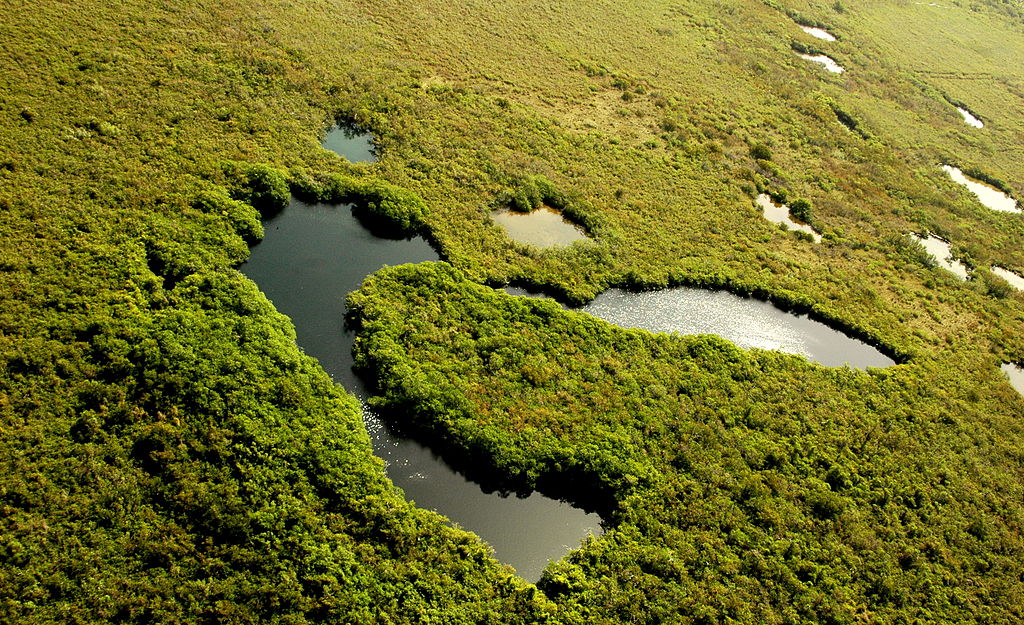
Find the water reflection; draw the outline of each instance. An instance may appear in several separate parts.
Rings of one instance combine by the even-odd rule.
[[[372,235],[353,215],[349,206],[309,205],[294,200],[287,209],[264,222],[265,240],[252,248],[250,258],[240,269],[263,290],[279,311],[289,316],[295,325],[298,343],[306,353],[318,359],[332,378],[361,400],[371,395],[366,385],[352,370],[354,333],[345,327],[345,294],[359,287],[366,276],[386,265],[438,260],[438,255],[422,237],[406,240],[384,239]],[[364,403],[363,418],[372,439],[375,453],[386,462],[388,478],[420,507],[435,510],[490,543],[498,559],[512,566],[525,580],[536,581],[549,561],[564,556],[587,536],[601,534],[600,517],[535,492],[523,499],[484,492],[479,485],[452,469],[426,446],[391,432]],[[376,161],[372,136],[344,127],[333,127],[322,144],[352,162]]]
[[[926,237],[913,233],[910,236],[915,240],[922,244],[926,250],[937,262],[940,266],[956,275],[965,281],[968,277],[968,270],[966,266],[951,257],[951,248],[948,242],[940,238],[933,235]]]
[[[978,128],[983,128],[984,126],[983,122],[966,109],[958,106],[957,109],[964,119],[965,123],[973,127]]]
[[[332,127],[327,133],[321,146],[343,157],[353,163],[360,162],[376,162],[375,146],[371,135],[351,125],[343,124]]]
[[[827,366],[886,367],[895,364],[893,360],[871,346],[806,316],[785,312],[768,302],[745,298],[723,291],[680,287],[656,291],[630,292],[618,289],[608,290],[579,310],[624,328],[635,328],[655,332],[677,332],[681,334],[716,334],[742,347],[775,350],[800,355]],[[508,288],[509,294],[534,296],[523,289]]]
[[[588,240],[587,236],[580,227],[563,217],[561,213],[545,206],[527,213],[505,210],[495,212],[491,214],[492,219],[503,228],[509,237],[518,242],[544,248],[569,245],[575,241]]]
[[[437,254],[424,239],[396,240],[375,238],[353,216],[349,206],[309,205],[295,201],[285,210],[265,222],[266,240],[253,247],[250,258],[241,268],[295,324],[298,342],[305,352],[317,358],[333,379],[362,400],[371,394],[364,381],[352,372],[354,332],[344,327],[345,294],[358,288],[365,277],[385,265],[438,260]],[[387,462],[387,475],[417,506],[438,511],[466,529],[474,532],[494,547],[498,559],[513,566],[525,579],[536,581],[549,560],[560,558],[589,534],[600,535],[600,518],[535,492],[525,499],[483,492],[480,486],[453,470],[426,446],[413,440],[392,434],[364,405],[364,420],[373,440],[375,453]]]
[[[827,31],[821,28],[808,26],[804,25],[800,25],[800,28],[806,33],[816,38],[831,42],[836,41],[836,37]]]
[[[823,54],[815,55],[809,55],[801,53],[797,53],[800,58],[822,64],[827,71],[834,73],[841,73],[846,70],[833,59]]]
[[[969,189],[978,199],[984,205],[990,209],[1005,212],[1018,213],[1022,211],[1017,207],[1017,201],[994,186],[967,176],[959,168],[944,164],[942,167],[954,181]]]
[[[989,269],[995,274],[1007,281],[1010,285],[1019,290],[1024,290],[1024,277],[1018,274],[998,266],[993,266]]]
[[[1002,371],[1006,374],[1011,384],[1020,394],[1024,395],[1024,369],[1015,364],[1009,363],[1003,363],[1000,367]]]
[[[785,224],[790,230],[797,230],[809,234],[813,237],[814,241],[820,243],[822,239],[820,235],[815,231],[809,225],[796,222],[791,217],[787,206],[773,202],[768,194],[760,194],[757,198],[757,203],[762,209],[764,217],[771,222],[779,224]]]

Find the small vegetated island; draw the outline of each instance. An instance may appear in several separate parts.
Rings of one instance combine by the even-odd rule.
[[[1024,360],[1023,296],[1002,277],[1024,273],[1024,221],[1017,210],[990,210],[936,165],[950,164],[1013,199],[1024,198],[1023,7],[1018,0],[940,3],[806,2],[795,0],[498,3],[309,1],[60,3],[42,0],[6,7],[0,19],[0,432],[0,621],[7,623],[1019,623],[1024,612],[1024,400],[1009,383]],[[605,528],[529,583],[499,561],[479,537],[406,499],[375,456],[357,402],[296,344],[295,328],[238,268],[292,200],[353,205],[374,236],[423,236],[443,260],[381,269],[345,298],[358,371],[371,384],[369,406],[480,482],[513,495],[538,491],[600,514]],[[878,349],[897,364],[877,368],[827,367],[796,355],[739,347],[714,335],[674,335],[623,329],[552,302],[507,295],[503,286],[518,285],[578,306],[611,288],[639,291],[685,286],[755,298],[812,318]],[[493,214],[516,207],[572,230],[563,242],[513,240]],[[373,133],[376,162],[350,162],[320,145],[339,118]],[[845,73],[835,76],[794,57],[809,50],[841,61]],[[810,231],[785,232],[762,207]],[[947,245],[936,258],[910,232]],[[956,260],[967,280],[940,267]]]

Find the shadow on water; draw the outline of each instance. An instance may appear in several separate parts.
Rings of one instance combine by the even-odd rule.
[[[332,127],[327,133],[322,143],[322,147],[343,157],[353,163],[362,162],[373,162],[377,160],[376,150],[371,135],[351,124],[342,123]]]
[[[279,311],[292,318],[299,344],[307,354],[317,358],[334,380],[363,401],[370,395],[368,385],[353,372],[352,346],[355,334],[345,326],[345,296],[359,287],[366,276],[386,265],[439,260],[436,251],[423,239],[385,239],[373,235],[357,219],[349,205],[307,204],[293,200],[287,209],[264,221],[265,239],[252,248],[249,260],[239,269],[258,284]],[[523,498],[488,493],[441,460],[432,450],[417,441],[394,434],[364,403],[363,415],[377,455],[386,461],[388,477],[418,506],[439,512],[466,529],[476,533],[493,547],[498,559],[510,565],[526,580],[536,581],[549,561],[563,556],[589,534],[601,534],[600,517],[534,492]],[[334,145],[355,151],[340,154],[351,160],[373,160],[372,142],[366,137],[341,136]],[[337,130],[328,133],[325,148],[331,140]]]

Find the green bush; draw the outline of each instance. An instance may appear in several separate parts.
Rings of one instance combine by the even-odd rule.
[[[792,201],[789,205],[789,212],[791,217],[795,220],[804,223],[808,223],[811,221],[812,209],[811,203],[807,200],[802,198],[799,198]]]
[[[373,180],[357,186],[351,190],[349,196],[354,206],[354,210],[367,227],[379,234],[387,236],[410,236],[418,233],[423,226],[425,217],[428,211],[427,206],[419,196],[403,188],[378,180]]]
[[[234,230],[248,242],[252,243],[263,238],[264,232],[260,218],[260,215],[254,207],[242,201],[233,199],[223,190],[212,190],[199,193],[192,201],[192,207],[204,213],[224,215],[229,221]]]
[[[769,147],[763,143],[757,143],[750,147],[750,154],[754,159],[761,160],[772,160],[772,153]]]
[[[264,217],[275,214],[287,206],[290,199],[290,193],[286,176],[278,170],[268,165],[233,162],[223,163],[222,168],[231,190],[231,198],[246,202],[255,208]]]

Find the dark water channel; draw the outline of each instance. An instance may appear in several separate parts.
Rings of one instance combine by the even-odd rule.
[[[294,200],[286,210],[264,222],[265,239],[252,248],[250,258],[240,270],[257,283],[279,311],[289,316],[295,325],[298,343],[306,353],[317,358],[333,379],[362,400],[369,396],[366,383],[353,373],[351,351],[354,335],[344,327],[345,294],[358,288],[365,277],[385,265],[438,260],[438,255],[423,239],[393,240],[375,237],[358,222],[347,205],[309,205]],[[395,435],[364,405],[363,416],[373,441],[375,453],[387,463],[387,475],[417,506],[438,511],[466,529],[478,534],[494,548],[498,559],[510,565],[526,580],[536,581],[549,561],[563,556],[589,534],[600,535],[600,517],[536,493],[524,499],[483,492],[480,486],[450,468],[431,450],[413,440]],[[342,137],[353,151],[341,155],[364,160],[373,159],[372,144],[364,137]]]

